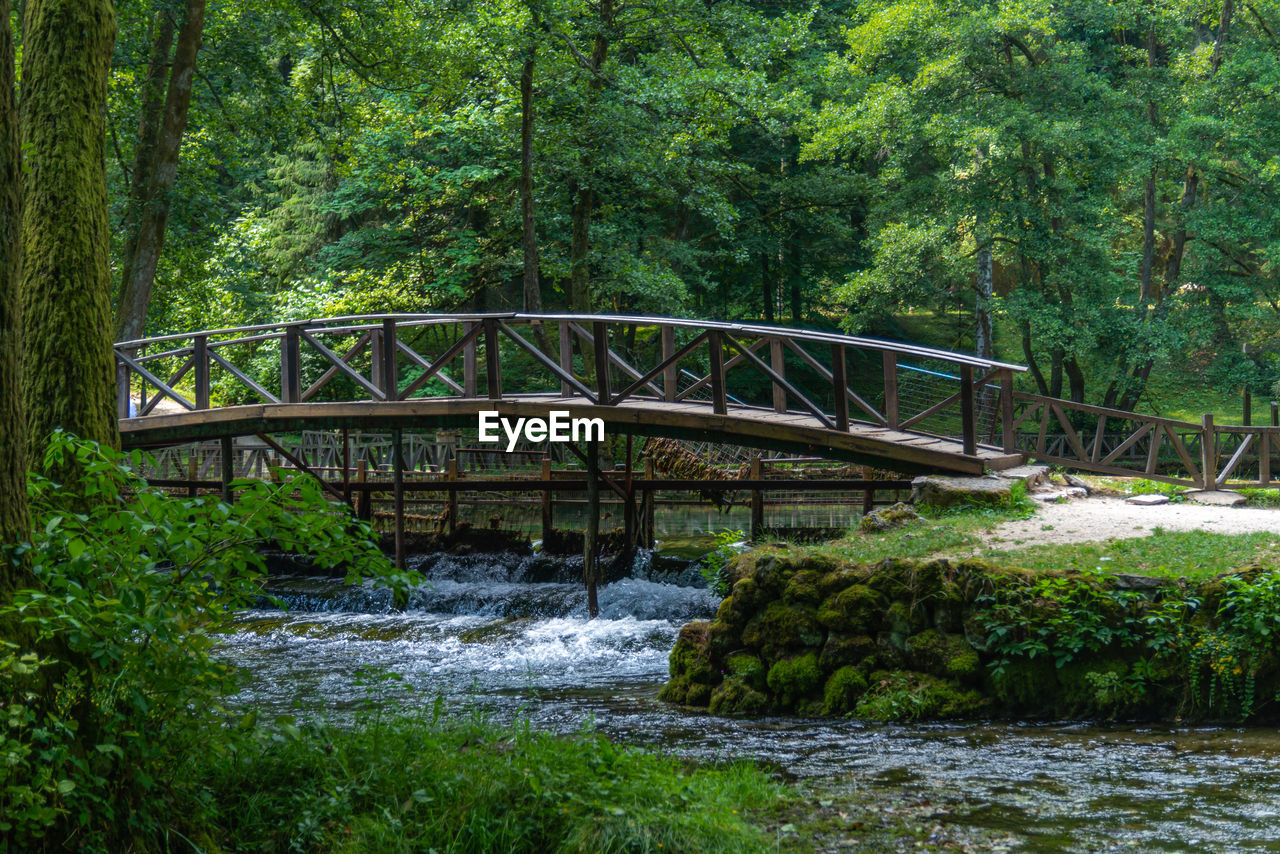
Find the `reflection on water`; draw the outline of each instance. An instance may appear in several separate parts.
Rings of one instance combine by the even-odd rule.
[[[755,758],[798,778],[856,781],[862,787],[923,793],[955,822],[1008,833],[1025,840],[1027,850],[1168,851],[1280,850],[1280,737],[1274,730],[983,723],[878,726],[847,720],[727,720],[670,708],[654,698],[666,674],[666,656],[682,622],[712,613],[716,600],[691,582],[697,572],[655,571],[651,562],[639,565],[641,576],[601,588],[602,618],[587,623],[583,592],[568,578],[531,559],[435,556],[421,563],[433,584],[415,593],[405,613],[393,613],[385,593],[324,579],[279,579],[273,586],[290,611],[263,608],[245,613],[223,647],[225,655],[253,673],[242,702],[267,710],[304,712],[341,718],[359,714],[370,693],[361,672],[371,668],[398,672],[423,704],[442,694],[457,708],[483,707],[500,720],[524,715],[539,726],[559,731],[578,730],[585,720],[616,740],[658,746],[699,760]]]

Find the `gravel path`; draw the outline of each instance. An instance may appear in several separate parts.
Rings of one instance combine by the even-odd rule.
[[[1035,516],[1002,524],[983,537],[987,544],[1022,545],[1083,542],[1148,536],[1156,526],[1169,531],[1199,530],[1230,534],[1273,531],[1280,535],[1280,509],[1243,507],[1237,508],[1207,506],[1189,502],[1145,507],[1126,504],[1123,499],[1093,497],[1058,503],[1040,504]]]

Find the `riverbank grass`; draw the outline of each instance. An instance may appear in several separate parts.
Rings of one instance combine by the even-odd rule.
[[[985,549],[978,554],[981,559],[1030,570],[1073,570],[1172,578],[1181,577],[1200,579],[1214,576],[1226,570],[1249,566],[1280,566],[1280,532],[1260,532],[1230,535],[1199,531],[1166,531],[1156,527],[1149,536],[1093,542],[1038,545],[1006,550]]]
[[[644,750],[619,746],[587,730],[567,737],[540,732],[525,724],[499,726],[477,717],[455,720],[429,715],[377,718],[351,729],[284,721],[253,739],[252,746],[220,754],[199,769],[207,812],[196,832],[205,851],[463,852],[691,852],[751,852],[776,850],[775,840],[744,818],[750,810],[770,810],[785,798],[785,790],[753,766],[697,767]]]

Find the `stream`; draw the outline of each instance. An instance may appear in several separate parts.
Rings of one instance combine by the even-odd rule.
[[[251,679],[237,701],[266,714],[322,715],[341,722],[367,713],[372,701],[428,704],[441,695],[455,713],[479,709],[499,721],[524,717],[540,728],[569,732],[588,726],[620,742],[651,746],[705,762],[752,758],[813,790],[849,788],[888,798],[909,793],[914,802],[928,804],[928,820],[1004,840],[1003,847],[1031,851],[1209,851],[1280,850],[1280,732],[1264,729],[987,722],[874,725],[852,720],[722,719],[672,708],[655,699],[667,673],[667,654],[682,624],[712,614],[717,603],[689,558],[660,553],[639,555],[632,577],[600,588],[601,617],[588,623],[578,561],[504,555],[422,555],[410,562],[430,583],[414,591],[404,612],[393,612],[389,592],[324,578],[280,577],[270,580],[274,600],[242,614],[221,647],[221,656],[247,669]]]

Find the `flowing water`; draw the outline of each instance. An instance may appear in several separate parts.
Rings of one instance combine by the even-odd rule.
[[[347,720],[366,712],[371,696],[413,688],[401,701],[428,703],[443,695],[454,710],[482,708],[497,719],[529,718],[538,727],[567,732],[588,725],[619,741],[655,746],[702,761],[755,758],[787,776],[815,782],[849,780],[880,793],[905,792],[936,807],[947,823],[1008,836],[1027,851],[1203,851],[1280,850],[1280,735],[1275,730],[984,723],[895,725],[785,718],[729,720],[674,709],[656,700],[671,645],[684,621],[710,616],[717,604],[692,563],[644,554],[638,559],[633,576],[600,589],[601,617],[588,623],[579,562],[508,556],[425,556],[415,562],[431,583],[414,592],[405,611],[394,611],[387,591],[347,587],[335,579],[284,577],[271,581],[277,601],[243,614],[223,647],[225,657],[246,667],[253,677],[240,700],[264,712],[315,714]]]

